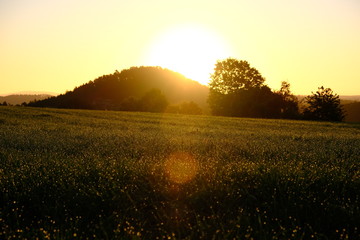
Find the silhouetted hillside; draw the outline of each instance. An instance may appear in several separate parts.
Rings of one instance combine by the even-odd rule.
[[[134,105],[150,91],[158,88],[170,104],[179,104],[185,101],[192,101],[196,103],[204,110],[207,106],[206,101],[208,94],[208,88],[195,81],[186,78],[182,75],[167,69],[156,67],[132,67],[132,68],[111,74],[102,76],[81,86],[75,88],[74,90],[61,95],[43,100],[30,103],[29,106],[62,108],[95,109],[122,110],[131,110]]]
[[[360,95],[342,95],[340,96],[341,104],[345,104],[354,103],[352,102],[360,101]],[[299,101],[303,100],[306,96],[307,95],[297,95],[297,97]]]
[[[340,99],[346,101],[350,101],[354,102],[355,101],[360,101],[360,95],[342,95],[341,94]]]
[[[360,100],[360,95],[354,95],[346,96],[342,95],[344,96],[340,96],[340,100],[343,107],[345,111],[345,116],[344,121],[347,122],[360,122],[360,102],[356,102]],[[302,100],[307,96],[302,95],[298,95],[297,97],[299,101],[300,106],[300,110],[304,108],[304,103]]]
[[[51,95],[47,94],[11,94],[13,95],[1,96],[0,97],[0,103],[6,102],[7,104],[16,105],[24,103],[29,103],[30,101],[41,100],[51,97]]]
[[[343,105],[345,112],[345,117],[344,121],[347,122],[360,122],[360,95],[352,95],[348,96],[340,96],[341,102]]]
[[[354,102],[352,103],[346,104],[345,103],[344,108],[346,112],[345,121],[348,122],[360,122],[360,102]]]

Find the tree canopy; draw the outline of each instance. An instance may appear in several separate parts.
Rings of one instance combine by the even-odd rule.
[[[341,103],[340,105],[340,100],[339,95],[335,94],[330,88],[325,88],[321,85],[316,92],[311,95],[307,96],[305,99],[307,106],[304,111],[304,119],[314,120],[337,121],[342,121],[345,117],[343,109]]]
[[[206,108],[206,97],[208,94],[208,89],[197,82],[189,79],[178,73],[159,67],[134,67],[120,71],[116,71],[112,74],[104,75],[94,80],[75,88],[67,93],[40,101],[36,101],[29,104],[30,106],[68,108],[97,109],[133,111],[159,111],[164,111],[164,105],[171,104],[179,104],[186,101],[193,101],[203,108]],[[154,104],[161,104],[155,108]]]
[[[250,66],[250,65],[247,61],[239,60],[233,58],[229,58],[222,61],[218,61],[215,66],[214,72],[211,76],[210,88],[214,91],[222,94],[226,94],[235,92],[242,89],[247,90],[251,88],[259,87],[264,83],[265,79],[261,75],[258,70]]]
[[[139,104],[140,107],[139,110],[149,112],[164,112],[166,108],[168,105],[168,101],[166,98],[159,89],[153,89],[148,92],[140,99]]]
[[[253,67],[246,61],[229,58],[222,61],[218,61],[215,67],[214,72],[211,76],[210,89],[208,100],[211,110],[214,115],[245,117],[278,118],[296,115],[297,111],[297,103],[294,96],[290,93],[290,84],[284,82],[279,92],[273,92],[269,87],[264,84],[265,80],[257,69]]]
[[[290,83],[286,82],[287,81],[282,81],[280,90],[275,93],[280,96],[281,106],[281,117],[284,118],[291,118],[289,119],[299,118],[298,98],[291,93],[290,88]]]
[[[174,113],[197,114],[207,113],[206,96],[212,115],[243,117],[274,118],[300,118],[316,120],[342,121],[344,117],[344,112],[338,95],[333,93],[329,88],[320,87],[317,92],[305,98],[307,106],[300,115],[298,99],[290,92],[290,83],[283,81],[279,90],[275,92],[265,84],[265,79],[256,68],[252,67],[247,61],[229,58],[217,62],[211,77],[211,81],[208,88],[173,71],[159,67],[133,67],[120,71],[116,71],[112,74],[104,75],[63,94],[42,100],[30,102],[28,106],[43,107],[70,108],[133,111],[164,112]]]

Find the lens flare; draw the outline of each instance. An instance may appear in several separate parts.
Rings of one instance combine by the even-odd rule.
[[[183,184],[189,182],[194,179],[197,173],[199,168],[198,163],[195,158],[191,155],[187,153],[183,152],[178,152],[170,155],[166,160],[164,165],[164,169],[165,173],[170,181],[174,183],[181,184]]]

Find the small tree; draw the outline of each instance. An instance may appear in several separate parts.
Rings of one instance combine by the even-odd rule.
[[[307,106],[304,110],[304,119],[314,120],[335,121],[342,121],[344,118],[344,113],[341,103],[340,105],[340,100],[339,95],[333,93],[333,91],[329,88],[325,88],[321,85],[316,93],[312,93],[312,95],[306,97],[305,99]]]
[[[143,96],[140,100],[140,107],[141,111],[150,112],[164,112],[167,106],[168,106],[168,102],[166,98],[159,89],[152,89]]]
[[[202,114],[202,110],[201,109],[197,104],[192,101],[188,102],[184,102],[180,105],[179,110],[180,113],[183,114],[198,115]]]
[[[276,92],[281,98],[281,117],[286,118],[297,118],[299,114],[298,100],[297,97],[292,94],[290,90],[290,83],[286,82],[287,81],[282,81],[280,90]]]

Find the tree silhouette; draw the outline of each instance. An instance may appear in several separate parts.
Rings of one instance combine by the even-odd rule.
[[[186,101],[193,101],[203,108],[207,107],[206,100],[208,93],[208,88],[180,74],[170,70],[159,67],[133,67],[120,71],[116,71],[112,74],[104,75],[99,77],[92,81],[77,87],[72,90],[58,96],[39,101],[33,101],[28,106],[41,107],[70,108],[77,108],[106,110],[141,111],[154,111],[140,106],[144,106],[144,102],[140,103],[141,99],[152,89],[159,89],[170,103],[175,104]]]
[[[241,89],[245,89],[246,90],[251,88],[260,87],[264,83],[265,79],[261,75],[257,69],[250,67],[250,65],[247,61],[239,60],[233,58],[229,58],[222,61],[218,61],[215,66],[214,72],[211,76],[210,88],[214,91],[222,94],[226,94],[230,93],[235,92]]]
[[[231,58],[229,58],[223,61],[218,61],[215,66],[214,72],[211,76],[210,91],[208,100],[211,110],[214,115],[218,115],[244,117],[252,117],[277,118],[281,117],[281,105],[282,97],[278,94],[272,92],[271,89],[264,84],[265,79],[261,75],[258,70],[250,66],[250,64],[246,61],[238,60]]]
[[[202,114],[202,110],[201,109],[197,104],[192,101],[190,102],[183,102],[179,107],[179,113],[183,114],[198,115]]]
[[[274,92],[264,84],[265,79],[261,75],[258,70],[250,66],[247,61],[238,60],[231,58],[222,61],[218,61],[215,66],[214,73],[211,75],[210,90],[208,101],[213,115],[218,115],[244,117],[277,118],[298,118],[298,104],[297,99],[290,91],[290,84],[286,82],[282,82],[281,90]]]
[[[344,113],[341,103],[340,105],[340,100],[339,95],[333,93],[333,91],[329,88],[325,88],[321,85],[316,93],[313,93],[305,98],[305,100],[308,106],[304,109],[304,119],[314,120],[335,121],[342,121],[344,118]]]
[[[281,83],[281,87],[280,89],[277,93],[281,98],[281,114],[283,118],[298,118],[299,112],[298,101],[297,97],[292,94],[290,90],[290,83],[284,81]]]
[[[167,106],[168,106],[168,102],[166,98],[161,92],[159,89],[152,89],[143,96],[140,101],[140,109],[141,111],[152,112],[164,112]]]

